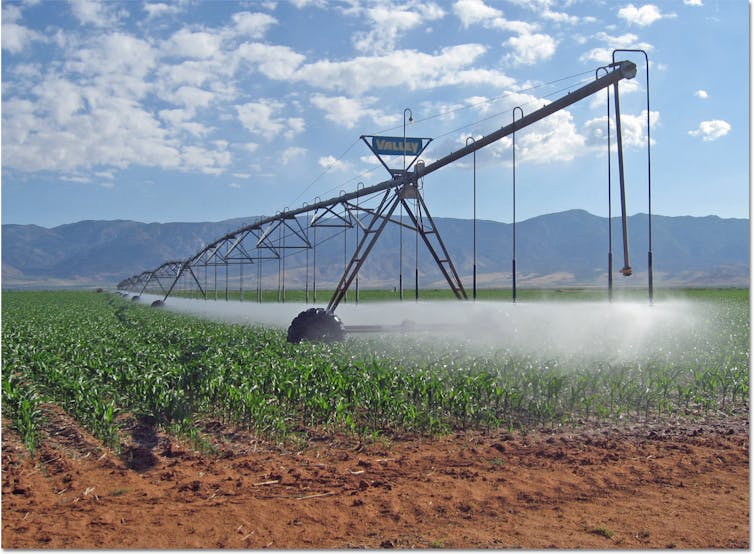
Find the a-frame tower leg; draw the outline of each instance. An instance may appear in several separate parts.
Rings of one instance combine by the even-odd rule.
[[[362,266],[398,206],[403,204],[413,224],[413,228],[407,227],[418,232],[456,297],[463,300],[468,298],[465,290],[452,261],[424,201],[419,192],[418,187],[414,184],[407,184],[402,187],[388,190],[384,196],[378,208],[372,212],[372,217],[364,232],[363,238],[358,245],[339,282],[327,307],[328,313],[333,313],[343,298],[346,292]],[[429,227],[425,227],[421,217],[414,214],[406,198],[417,199],[429,222]],[[402,221],[397,223],[405,225]]]
[[[351,283],[359,271],[385,227],[400,202],[400,197],[397,189],[389,189],[385,193],[379,206],[374,211],[368,225],[364,230],[364,234],[345,270],[327,306],[327,311],[332,314],[345,295]]]
[[[468,299],[466,292],[448,252],[417,186],[412,183],[401,188],[401,202],[426,246],[456,297],[464,300]],[[414,198],[419,202],[420,210],[419,214],[414,214],[406,198]],[[425,213],[430,226],[425,227],[421,212]]]

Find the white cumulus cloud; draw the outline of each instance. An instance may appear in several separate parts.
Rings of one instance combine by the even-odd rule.
[[[502,17],[502,12],[495,8],[488,6],[481,0],[458,0],[453,7],[453,11],[465,27]]]
[[[327,90],[342,90],[354,95],[359,95],[371,90],[389,87],[407,87],[412,90],[434,88],[440,86],[455,84],[489,84],[493,86],[506,86],[513,81],[497,70],[473,69],[473,64],[487,49],[481,44],[462,44],[444,48],[437,53],[431,54],[420,52],[399,50],[380,56],[361,56],[343,61],[322,60],[301,66],[293,76],[293,79],[303,81],[313,86]]]
[[[318,162],[319,166],[328,171],[338,171],[342,172],[351,171],[351,164],[345,161],[336,159],[333,155],[330,155],[319,158]]]
[[[621,113],[622,143],[625,148],[641,148],[646,147],[647,131],[647,111],[643,110],[637,115]],[[584,125],[585,135],[588,139],[588,145],[597,149],[606,147],[606,138],[607,116],[603,116],[587,121]],[[649,117],[650,130],[654,130],[659,121],[660,115],[658,111],[651,111]],[[612,137],[612,148],[616,147],[615,131],[616,132],[615,120],[611,116],[610,121]],[[651,144],[656,144],[653,138]]]
[[[161,16],[180,13],[181,9],[180,7],[176,5],[158,2],[153,3],[146,3],[143,7],[144,11],[146,11],[148,19],[156,18]]]
[[[277,117],[278,113],[283,111],[285,105],[277,100],[261,99],[260,101],[252,102],[236,106],[238,119],[247,130],[254,134],[260,135],[270,141],[282,133],[288,140],[305,129],[305,123],[303,119],[294,117]]]
[[[694,137],[701,137],[703,141],[708,142],[716,140],[725,136],[731,131],[731,125],[727,122],[723,120],[710,120],[708,121],[702,121],[697,128],[688,132],[688,134]]]
[[[384,127],[395,124],[400,120],[398,116],[385,114],[382,110],[369,107],[379,100],[375,97],[367,97],[357,98],[341,96],[329,96],[321,94],[314,94],[311,99],[312,104],[324,112],[327,119],[349,129],[353,128],[364,118],[371,119],[377,126]]]
[[[535,32],[539,28],[537,24],[519,20],[510,20],[506,18],[501,10],[487,5],[483,0],[457,0],[453,7],[454,12],[461,22],[463,26],[467,28],[473,25],[479,24],[488,29],[496,29],[509,32],[514,32],[522,34],[530,34]]]
[[[519,65],[531,65],[549,59],[555,53],[557,43],[550,35],[536,33],[538,34],[523,34],[509,38],[506,43],[513,51],[510,58],[513,63]]]
[[[370,28],[368,31],[361,31],[356,33],[353,38],[354,45],[358,51],[373,55],[384,54],[396,49],[399,40],[407,31],[421,27],[426,27],[429,22],[445,17],[445,11],[439,6],[433,2],[410,0],[399,5],[379,3],[362,7],[357,3],[353,3],[349,9],[343,10],[344,14],[357,17],[366,22]]]
[[[618,16],[630,24],[634,24],[640,26],[647,26],[663,18],[675,18],[676,14],[663,14],[658,7],[652,4],[648,4],[638,7],[631,4],[621,9],[618,12]]]
[[[520,137],[516,136],[516,155],[518,160],[525,161],[541,165],[556,162],[567,162],[572,160],[584,151],[585,137],[578,132],[571,113],[566,110],[562,110],[533,126],[531,130],[523,132]]]
[[[280,160],[283,165],[286,165],[292,162],[305,156],[308,151],[306,148],[296,146],[292,146],[287,148],[282,152],[280,156]]]
[[[218,35],[203,31],[193,32],[187,29],[181,29],[172,35],[168,42],[164,47],[168,54],[173,56],[182,57],[204,59],[210,58],[217,54],[221,45],[221,39]]]
[[[262,13],[240,12],[233,15],[232,19],[235,26],[235,32],[240,35],[246,36],[255,39],[262,39],[270,27],[277,24],[277,20],[272,16]]]
[[[106,2],[99,0],[69,0],[72,13],[82,24],[87,24],[99,27],[107,27],[112,25],[117,21],[120,16],[117,3]]]
[[[249,64],[270,79],[281,80],[291,79],[299,67],[304,62],[305,57],[286,46],[270,45],[256,42],[241,44],[235,53],[236,57],[241,61]]]
[[[216,141],[213,148],[207,148],[199,146],[185,146],[181,148],[181,156],[182,166],[190,170],[196,170],[209,175],[218,175],[224,172],[226,167],[231,163],[231,155],[226,149],[227,145],[221,141]]]
[[[359,33],[355,36],[354,45],[358,51],[374,54],[386,53],[394,49],[398,38],[401,33],[416,27],[422,22],[420,14],[405,9],[382,6],[378,6],[367,10],[367,15],[371,21],[373,29],[367,32]]]
[[[45,41],[46,39],[42,34],[18,24],[10,22],[6,23],[2,23],[2,49],[14,54],[22,52],[33,41]]]
[[[596,62],[602,64],[606,64],[612,62],[612,53],[614,49],[640,49],[649,52],[654,48],[651,44],[639,40],[638,36],[632,33],[626,33],[622,35],[610,35],[604,32],[600,31],[593,37],[598,41],[604,43],[605,46],[594,48],[588,51],[580,57],[580,61],[585,62]]]

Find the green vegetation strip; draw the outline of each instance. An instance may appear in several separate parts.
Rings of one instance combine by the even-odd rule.
[[[629,360],[570,355],[554,359],[498,346],[480,350],[430,338],[395,337],[389,341],[367,336],[352,337],[338,344],[288,344],[283,330],[218,323],[150,308],[113,295],[88,292],[2,292],[2,387],[4,416],[9,417],[31,450],[37,445],[41,401],[56,402],[106,444],[117,449],[120,442],[119,414],[147,417],[169,430],[195,435],[197,419],[211,418],[246,427],[272,439],[306,438],[308,430],[352,433],[364,436],[409,432],[434,433],[455,429],[518,428],[630,416],[675,414],[700,415],[748,408],[749,319],[747,290],[677,292],[700,306],[708,319],[695,337],[675,338],[671,329],[657,338],[664,347]]]

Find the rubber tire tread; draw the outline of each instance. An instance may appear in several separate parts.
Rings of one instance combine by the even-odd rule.
[[[310,308],[298,314],[293,320],[288,328],[287,341],[293,343],[299,343],[303,340],[315,342],[331,342],[340,341],[345,338],[345,331],[341,320],[334,314],[329,313],[323,308]]]

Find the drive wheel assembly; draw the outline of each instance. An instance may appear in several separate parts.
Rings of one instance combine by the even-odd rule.
[[[295,317],[288,328],[287,341],[293,343],[299,343],[303,340],[315,342],[329,342],[340,341],[345,338],[345,331],[342,321],[335,315],[322,308],[311,308],[302,312]]]

